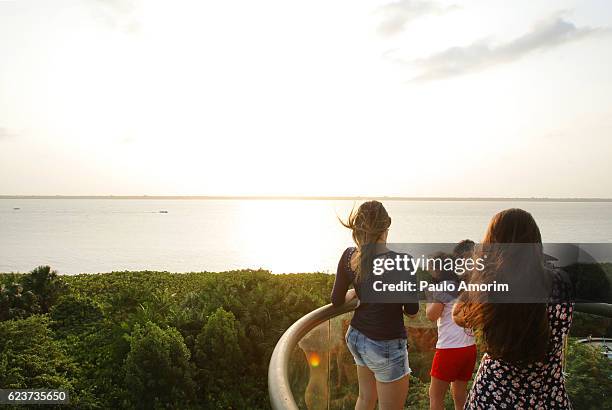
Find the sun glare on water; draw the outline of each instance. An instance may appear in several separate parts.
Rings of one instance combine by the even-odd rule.
[[[330,249],[341,251],[350,237],[348,231],[337,222],[336,213],[343,218],[348,214],[347,204],[337,206],[326,201],[272,201],[262,200],[255,203],[240,203],[237,214],[239,215],[235,223],[235,236],[239,242],[240,251],[247,266],[259,266],[276,273],[307,272],[318,271],[317,266],[330,266],[330,261],[325,260],[330,254]],[[333,258],[337,258],[336,251]]]

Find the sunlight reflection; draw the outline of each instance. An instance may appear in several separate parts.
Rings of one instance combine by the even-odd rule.
[[[236,226],[236,237],[240,239],[242,257],[248,266],[259,266],[277,273],[320,271],[321,266],[330,266],[330,249],[338,250],[332,254],[337,258],[337,253],[350,244],[350,233],[337,222],[336,213],[344,218],[350,210],[350,203],[335,204],[328,201],[268,201],[262,200],[255,203],[241,204],[238,208]]]

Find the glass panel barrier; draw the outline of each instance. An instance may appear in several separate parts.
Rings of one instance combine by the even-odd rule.
[[[288,370],[290,386],[298,408],[312,410],[331,410],[354,409],[358,394],[358,384],[356,367],[353,358],[346,345],[345,338],[353,313],[349,312],[332,318],[317,326],[301,338],[291,355]],[[568,391],[575,408],[588,407],[598,402],[609,400],[605,395],[608,384],[602,382],[601,377],[609,377],[612,357],[612,318],[581,312],[575,312],[571,333],[566,345],[564,366]],[[429,373],[437,339],[436,323],[428,320],[425,315],[425,304],[422,304],[419,313],[413,317],[405,318],[409,347],[409,360],[412,373],[406,408],[429,408],[428,390],[430,378]],[[453,409],[451,397],[447,394],[445,408]],[[482,357],[483,351],[479,345],[478,358]],[[477,363],[473,372],[477,370],[479,363]]]
[[[316,410],[325,409],[336,410],[353,409],[358,395],[358,384],[356,367],[352,356],[346,345],[345,338],[353,313],[351,312],[333,318],[319,325],[302,338],[293,352],[289,366],[289,376],[294,397],[300,409]],[[429,372],[437,338],[436,324],[425,318],[425,305],[423,304],[418,314],[405,320],[409,341],[409,360],[412,371],[412,385],[420,391],[409,395],[421,401],[426,398],[429,379]]]
[[[329,375],[330,339],[330,319],[317,326],[302,338],[293,352],[289,367],[289,375],[291,382],[291,388],[297,404],[300,409],[319,410],[328,409],[329,391]]]
[[[352,355],[346,345],[345,338],[353,313],[351,312],[336,317],[331,320],[330,331],[331,340],[330,373],[329,383],[330,389],[330,398],[329,409],[339,410],[342,409],[354,409],[358,394],[358,384],[356,367]]]

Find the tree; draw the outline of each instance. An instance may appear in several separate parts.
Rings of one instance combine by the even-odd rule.
[[[25,290],[34,293],[37,297],[42,313],[48,313],[51,306],[59,297],[65,289],[65,285],[62,280],[57,274],[57,271],[53,270],[48,266],[39,266],[23,277],[22,284]]]
[[[11,282],[7,284],[0,284],[0,321],[14,319],[25,318],[31,314],[40,312],[40,307],[37,296],[32,291],[25,291],[22,285],[16,282]]]
[[[143,326],[135,325],[130,338],[130,349],[125,364],[125,375],[126,386],[132,398],[133,405],[138,408],[176,408],[187,407],[193,400],[195,387],[192,377],[193,368],[189,361],[190,353],[184,342],[182,335],[174,328],[161,329],[156,323],[148,322]]]
[[[245,363],[240,343],[244,334],[234,315],[220,307],[210,315],[207,322],[203,327],[196,340],[195,351],[195,359],[198,370],[198,380],[203,388],[204,401],[216,408],[243,407],[240,393],[233,390],[240,384],[236,382],[242,377],[240,369],[244,368]]]
[[[612,393],[612,367],[608,358],[603,355],[599,349],[588,344],[581,344],[574,341],[569,343],[567,357],[567,365],[566,370],[567,374],[566,387],[573,407],[577,409],[591,410],[600,409],[612,409],[612,401],[608,399],[611,391]]]
[[[64,335],[67,334],[79,334],[86,330],[95,327],[103,318],[103,313],[99,304],[89,297],[69,294],[61,297],[55,305],[51,308],[50,312],[51,324],[58,334]]]
[[[45,316],[35,315],[22,320],[11,320],[0,322],[0,387],[5,388],[71,388],[72,382],[70,375],[73,375],[75,370],[70,360],[61,349],[59,344],[52,338],[52,334],[48,327],[48,320]]]

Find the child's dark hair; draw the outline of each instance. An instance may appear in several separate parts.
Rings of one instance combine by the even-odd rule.
[[[444,281],[449,281],[460,282],[460,278],[458,276],[454,271],[454,263],[450,264],[450,268],[445,262],[447,259],[454,260],[454,256],[450,254],[442,252],[439,252],[432,255],[432,258],[439,259],[442,261],[441,265],[441,269],[434,269],[430,271],[431,276],[434,283],[440,283]]]
[[[469,239],[465,239],[463,240],[462,240],[454,247],[453,252],[453,256],[456,257],[464,257],[472,254],[475,246],[475,242]]]

